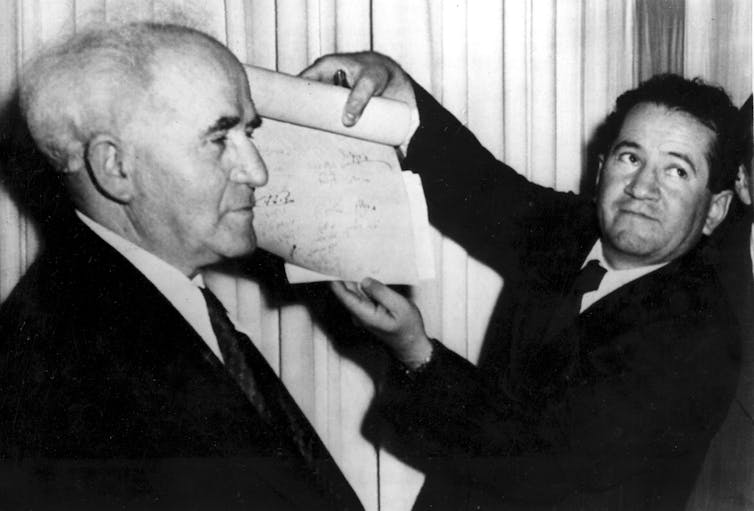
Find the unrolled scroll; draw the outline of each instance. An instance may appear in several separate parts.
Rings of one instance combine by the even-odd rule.
[[[259,246],[304,269],[286,268],[290,282],[335,279],[358,281],[368,276],[393,284],[415,284],[420,280],[434,278],[434,264],[423,192],[419,178],[401,170],[393,147],[337,133],[355,134],[342,126],[340,117],[347,93],[346,89],[314,83],[288,76],[276,78],[274,72],[255,73],[256,85],[252,84],[252,95],[258,112],[265,117],[271,112],[295,125],[266,118],[254,134],[254,141],[267,165],[269,177],[268,184],[256,190],[255,225]],[[368,121],[360,133],[394,144],[401,142],[406,133],[394,134],[395,118],[407,106],[394,101],[376,103],[358,124]],[[321,120],[319,111],[310,104],[315,101],[321,109],[326,105],[335,112],[326,123]],[[324,131],[325,126],[339,133]]]

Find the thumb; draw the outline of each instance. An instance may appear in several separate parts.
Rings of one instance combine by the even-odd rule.
[[[317,59],[309,66],[300,72],[298,76],[302,78],[328,83],[332,83],[332,78],[334,74],[339,68],[339,61],[334,55],[326,55]]]

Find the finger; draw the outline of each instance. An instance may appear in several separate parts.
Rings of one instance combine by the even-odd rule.
[[[343,281],[342,283],[346,288],[348,290],[352,292],[357,292],[358,287],[358,283],[351,281]]]
[[[331,289],[336,296],[351,313],[360,315],[372,313],[376,306],[363,292],[355,290],[356,283],[342,282],[337,281],[331,283]]]
[[[351,281],[346,281],[342,283],[348,291],[354,294],[361,299],[366,302],[375,306],[377,305],[364,293],[359,284],[359,283]]]
[[[331,290],[339,297],[348,294],[354,295],[354,297],[360,296],[355,292],[354,287],[354,282],[332,281],[330,283]]]
[[[332,55],[328,55],[319,58],[316,60],[308,67],[299,73],[299,77],[327,83],[332,83],[333,75],[340,69],[344,69],[345,66],[341,59]]]
[[[349,290],[345,283],[341,282],[332,282],[331,287],[332,291],[350,313],[366,327],[381,329],[388,328],[393,322],[387,310],[367,298],[363,298],[358,294]]]
[[[361,298],[366,301],[373,303],[370,298],[366,295],[357,282],[347,281],[349,282],[345,282],[345,285],[348,290],[356,294]]]
[[[383,77],[381,73],[364,73],[356,78],[355,82],[347,100],[342,117],[342,121],[345,126],[352,126],[358,121],[370,99],[374,96],[381,94],[386,85],[386,77]]]
[[[361,287],[369,299],[385,308],[393,318],[401,312],[411,307],[410,304],[406,298],[375,279],[369,278],[364,278],[361,283]]]

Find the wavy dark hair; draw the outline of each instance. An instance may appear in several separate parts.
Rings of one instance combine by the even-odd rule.
[[[674,74],[659,74],[643,82],[636,88],[623,93],[616,101],[615,108],[606,119],[597,135],[597,152],[604,155],[609,152],[618,135],[628,113],[637,105],[643,103],[651,103],[663,106],[671,110],[687,113],[714,132],[715,138],[707,154],[710,175],[707,186],[713,193],[732,188],[742,156],[744,134],[741,129],[738,110],[732,103],[727,93],[720,87],[708,84],[699,78],[690,79]]]

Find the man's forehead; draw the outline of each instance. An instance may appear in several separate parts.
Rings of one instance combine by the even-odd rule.
[[[152,60],[152,69],[154,77],[160,77],[170,73],[177,73],[192,77],[203,76],[209,72],[211,76],[220,76],[230,78],[238,74],[239,65],[231,53],[226,49],[210,47],[205,44],[191,44],[174,47],[165,47],[155,50]]]
[[[247,79],[240,65],[226,59],[214,59],[205,55],[182,55],[180,59],[166,61],[154,71],[154,78],[149,93],[173,109],[206,110],[219,110],[206,113],[215,117],[213,121],[222,116],[255,116],[251,102]]]
[[[640,103],[631,109],[624,120],[615,143],[620,144],[628,139],[633,142],[642,142],[655,145],[660,149],[672,150],[673,146],[684,147],[687,151],[705,156],[710,149],[716,136],[715,132],[692,114],[660,104],[652,103]],[[645,140],[632,140],[637,137]]]

